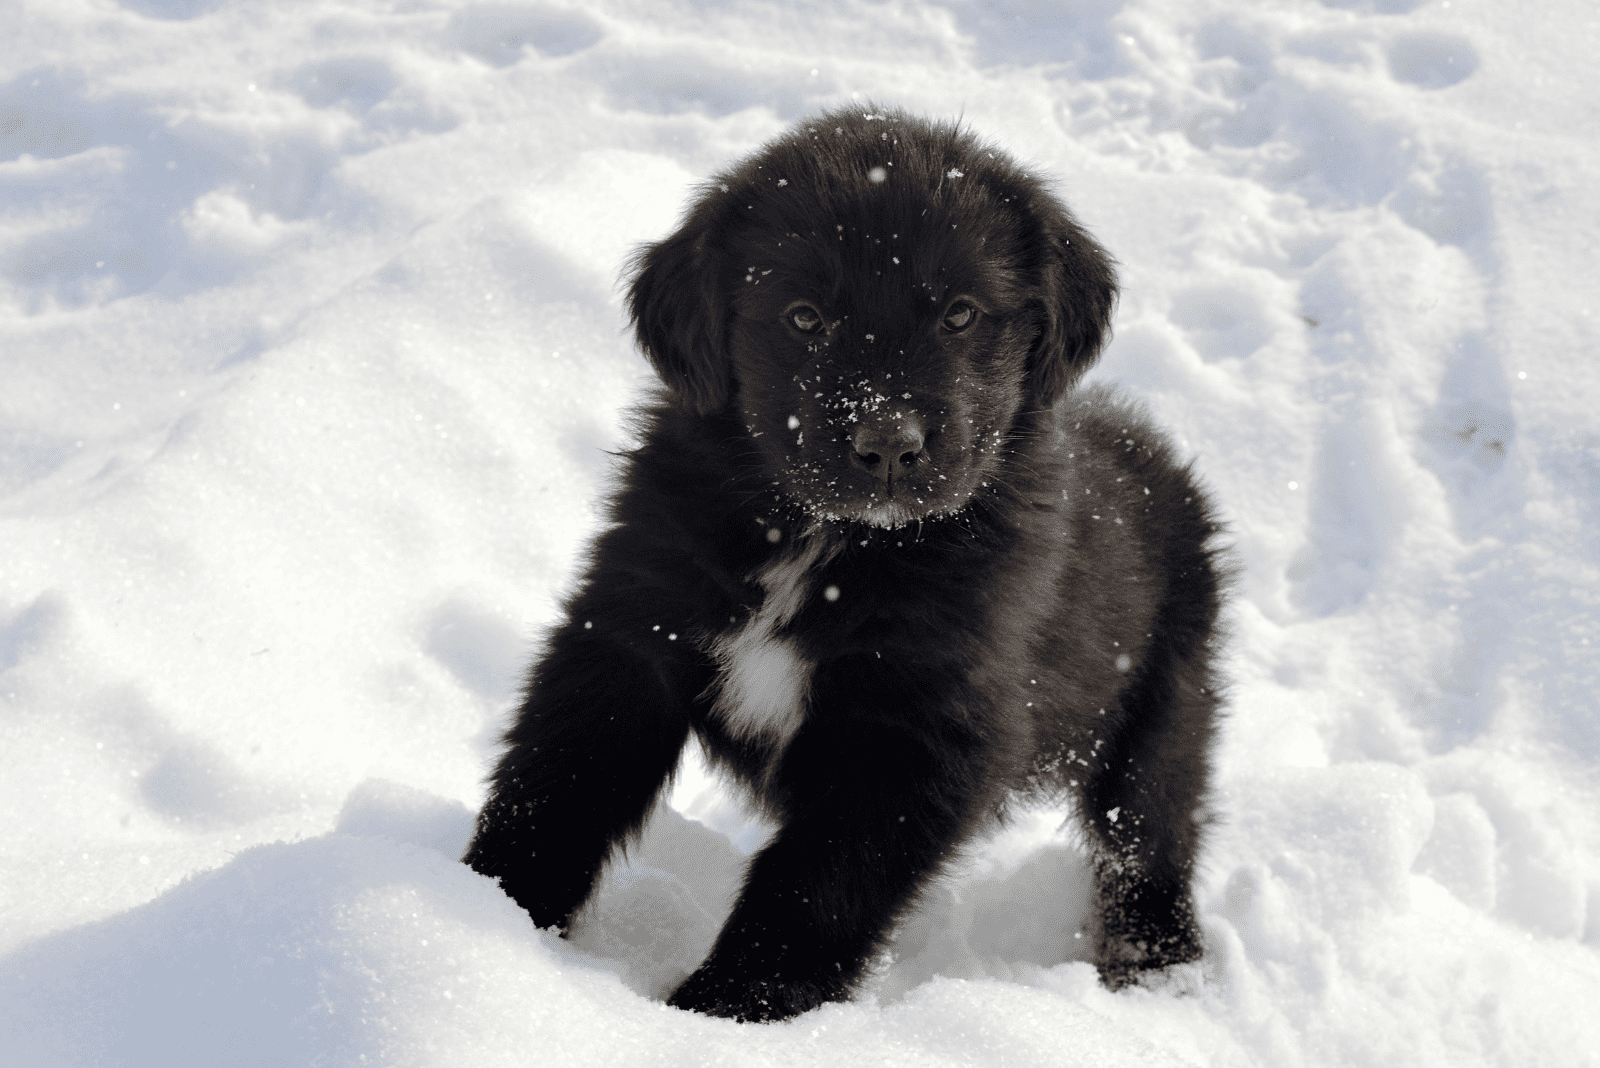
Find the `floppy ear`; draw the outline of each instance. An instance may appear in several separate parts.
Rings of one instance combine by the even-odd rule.
[[[705,237],[710,221],[702,210],[694,212],[679,231],[661,242],[643,247],[634,258],[635,273],[629,293],[630,309],[638,343],[677,402],[700,415],[710,414],[727,405],[733,385],[727,355],[725,301],[716,267],[717,255],[708,248]]]
[[[1108,252],[1077,223],[1066,209],[1052,200],[1036,206],[1035,213],[1046,245],[1042,258],[1042,329],[1030,360],[1030,384],[1037,404],[1048,409],[1095,363],[1108,336],[1118,290],[1116,272]]]

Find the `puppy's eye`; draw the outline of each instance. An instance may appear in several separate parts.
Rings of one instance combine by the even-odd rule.
[[[824,324],[821,314],[815,309],[806,305],[800,305],[789,310],[785,317],[788,323],[797,330],[803,333],[814,334],[822,331]]]
[[[957,301],[948,308],[941,324],[946,331],[953,333],[958,333],[968,328],[977,320],[979,313],[977,308],[972,304],[966,301]]]

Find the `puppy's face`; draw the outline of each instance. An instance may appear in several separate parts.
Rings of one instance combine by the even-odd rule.
[[[998,477],[1028,391],[1028,360],[1041,328],[1014,267],[985,250],[1006,245],[1004,213],[979,221],[932,197],[894,188],[892,176],[877,184],[869,179],[823,221],[804,217],[776,233],[760,228],[739,232],[731,245],[743,270],[733,285],[729,351],[734,371],[735,404],[778,489],[818,518],[859,521],[884,528],[958,511]]]
[[[653,361],[683,402],[705,412],[728,411],[741,421],[762,458],[761,479],[817,518],[889,527],[955,513],[1006,477],[1006,460],[1032,421],[1095,358],[1116,289],[1105,255],[1052,197],[1004,156],[956,129],[869,111],[827,114],[801,126],[710,186],[677,235],[644,252],[632,296],[640,337]]]

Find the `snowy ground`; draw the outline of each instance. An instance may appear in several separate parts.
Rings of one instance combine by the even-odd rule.
[[[1483,0],[946,2],[602,0],[582,6],[443,0],[12,0],[0,39],[0,769],[0,1059],[9,1065],[214,1064],[1600,1065],[1600,392],[1593,242],[1600,222],[1600,14],[1585,0],[1522,7]],[[569,581],[645,367],[624,336],[614,277],[631,246],[667,232],[693,183],[815,107],[858,95],[965,120],[1048,173],[1124,266],[1116,339],[1097,373],[1145,397],[1216,488],[1247,570],[1234,610],[1233,712],[1222,753],[1217,825],[1199,890],[1209,956],[1203,976],[1113,996],[1098,988],[1073,936],[1085,909],[1082,861],[1048,813],[991,844],[933,892],[867,997],[772,1027],[744,1027],[669,1010],[651,996],[696,963],[753,829],[693,765],[658,821],[634,868],[614,874],[576,946],[536,931],[494,885],[456,864],[518,673]]]

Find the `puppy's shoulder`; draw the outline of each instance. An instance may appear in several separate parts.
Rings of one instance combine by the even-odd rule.
[[[1068,494],[1085,505],[1097,499],[1116,504],[1127,523],[1147,544],[1165,553],[1175,546],[1215,556],[1214,537],[1225,532],[1208,491],[1167,433],[1154,424],[1144,404],[1132,399],[1113,386],[1098,384],[1078,390],[1057,407],[1058,422],[1075,489]]]
[[[1164,471],[1178,472],[1187,468],[1170,438],[1153,420],[1145,405],[1112,385],[1099,383],[1077,389],[1058,405],[1056,415],[1060,435],[1057,451],[1064,449],[1071,458],[1069,466],[1076,471],[1110,478],[1113,482],[1126,481],[1125,475],[1155,476]]]
[[[699,415],[660,396],[629,413],[629,427],[637,445],[618,454],[606,514],[610,526],[597,545],[600,566],[635,575],[650,574],[690,595],[707,582],[723,595],[739,594],[745,587],[744,578],[771,549],[759,520],[772,510],[771,497],[761,480],[751,478],[758,468],[739,452],[748,448],[740,426],[727,417]]]
[[[700,508],[739,471],[739,458],[729,444],[739,442],[741,428],[724,417],[699,415],[659,396],[629,413],[627,424],[637,445],[619,455],[616,486],[619,501],[633,500],[671,511],[681,510],[686,500],[698,501]]]
[[[1102,451],[1122,432],[1131,429],[1148,429],[1154,432],[1154,426],[1144,405],[1129,396],[1118,387],[1108,383],[1095,383],[1076,388],[1059,402],[1056,409],[1057,425],[1068,439]]]

